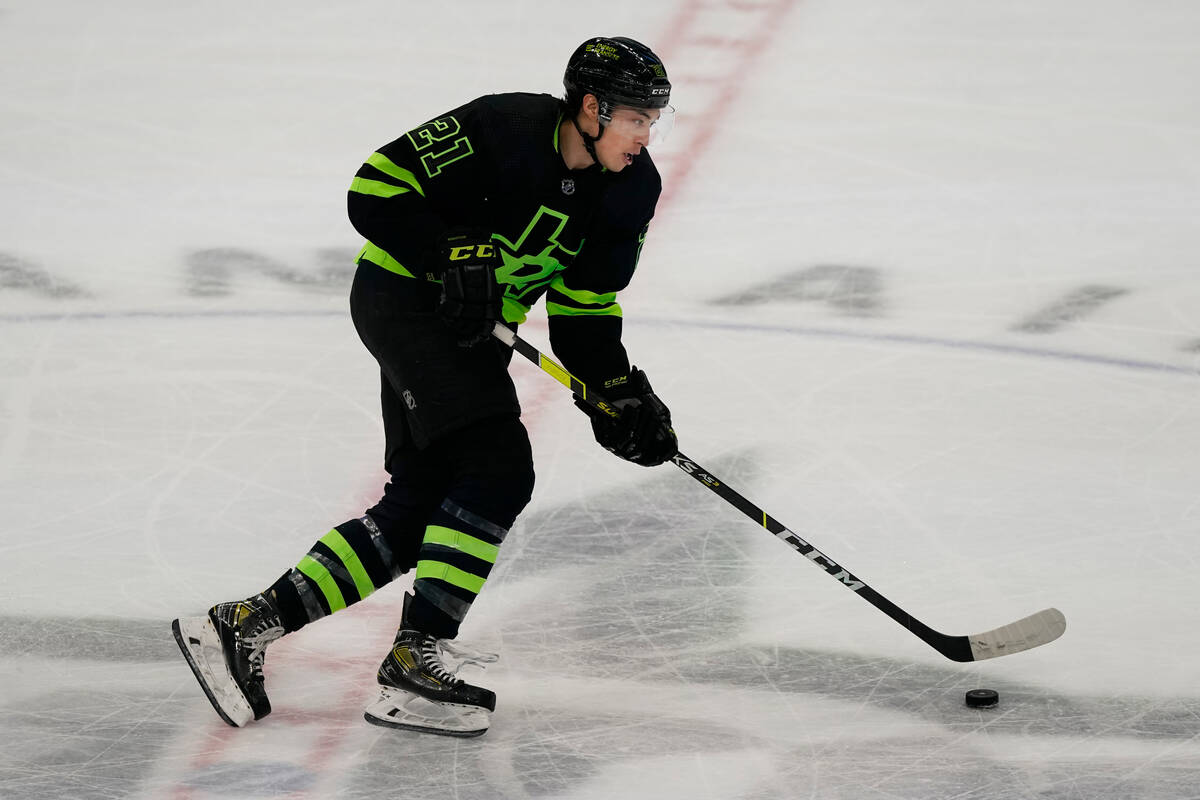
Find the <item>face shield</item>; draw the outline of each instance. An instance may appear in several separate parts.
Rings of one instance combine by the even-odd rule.
[[[619,135],[632,139],[644,146],[655,146],[662,143],[673,128],[675,113],[674,108],[668,105],[658,109],[647,109],[616,105],[608,113],[600,115],[600,123]]]

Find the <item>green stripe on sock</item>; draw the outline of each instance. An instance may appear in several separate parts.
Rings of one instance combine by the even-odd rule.
[[[494,565],[498,556],[499,547],[460,531],[441,526],[432,525],[427,527],[423,543],[443,545],[473,556]]]
[[[297,569],[316,583],[327,601],[331,613],[346,608],[346,603],[333,577],[326,568],[307,555],[297,564]]]
[[[417,566],[415,580],[428,579],[438,579],[460,588],[470,591],[476,594],[480,592],[485,583],[485,579],[444,563],[433,561],[420,561]]]
[[[357,554],[337,529],[333,529],[320,540],[324,544],[332,550],[342,562],[354,581],[360,600],[364,599],[374,592],[375,588]]]

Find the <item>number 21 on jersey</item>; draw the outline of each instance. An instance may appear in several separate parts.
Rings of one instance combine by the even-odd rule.
[[[473,154],[473,148],[466,135],[460,135],[461,125],[453,116],[447,116],[432,121],[409,132],[407,136],[418,154],[429,178],[437,177],[447,165]]]

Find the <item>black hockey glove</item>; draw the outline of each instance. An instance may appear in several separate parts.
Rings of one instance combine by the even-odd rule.
[[[599,444],[623,459],[644,466],[654,466],[664,463],[678,452],[677,438],[671,426],[670,412],[653,391],[644,372],[633,366],[627,380],[612,387],[605,387],[606,399],[621,412],[619,419],[604,414],[581,400],[575,403],[591,416],[593,432]]]
[[[495,270],[501,263],[499,252],[492,243],[489,233],[479,231],[451,231],[439,242],[435,259],[442,281],[441,299],[437,309],[440,316],[456,335],[460,346],[469,347],[488,339],[496,321],[501,319],[502,292],[495,275]]]

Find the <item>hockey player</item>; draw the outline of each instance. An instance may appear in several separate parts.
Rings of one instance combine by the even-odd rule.
[[[359,601],[414,568],[413,592],[405,595],[399,631],[376,676],[381,694],[364,712],[368,723],[461,736],[486,732],[496,695],[456,677],[456,667],[472,657],[452,641],[492,569],[506,536],[531,496],[534,478],[530,445],[508,368],[511,351],[489,334],[498,321],[515,329],[538,298],[545,294],[552,348],[566,368],[622,408],[619,420],[600,415],[584,404],[597,442],[625,460],[647,466],[659,465],[678,452],[670,416],[642,371],[631,365],[621,341],[622,318],[616,295],[632,278],[662,185],[646,146],[671,123],[670,84],[663,64],[648,47],[630,39],[598,37],[583,43],[571,56],[564,76],[565,98],[520,93],[483,96],[418,127],[372,153],[351,182],[348,203],[350,221],[365,238],[350,296],[351,315],[361,340],[380,365],[387,482],[379,504],[321,536],[299,563],[261,593],[245,600],[218,604],[206,616],[174,620],[177,643],[218,714],[230,725],[242,726],[271,712],[263,677],[265,648],[286,634]]]

